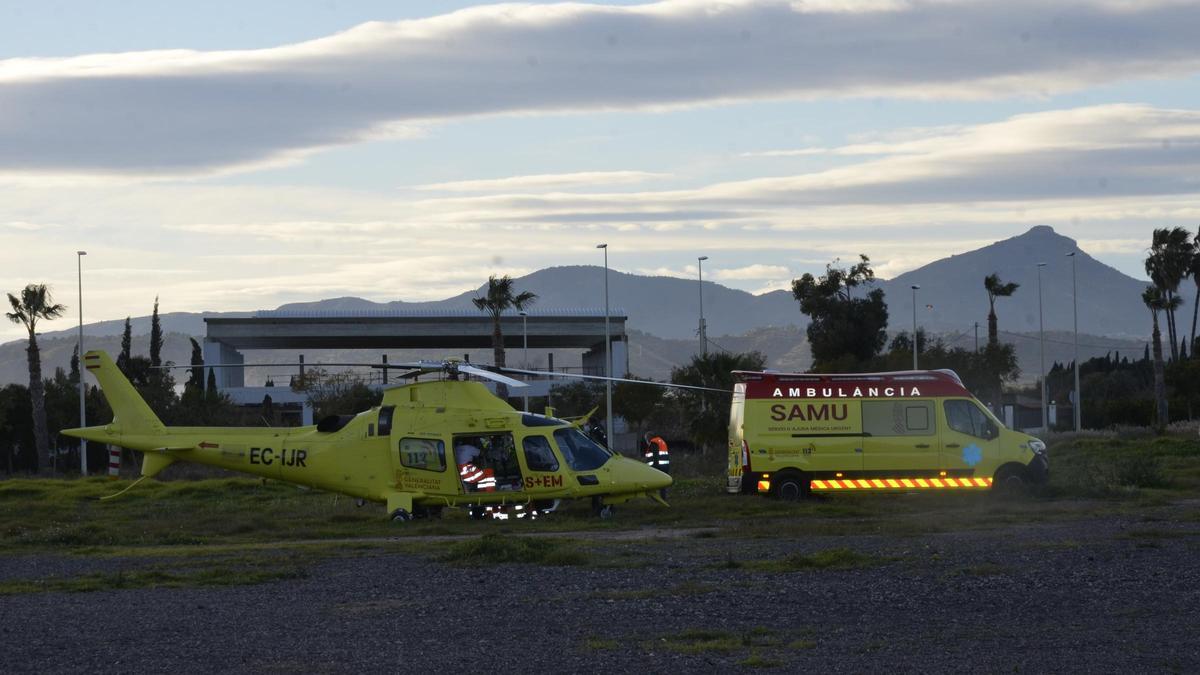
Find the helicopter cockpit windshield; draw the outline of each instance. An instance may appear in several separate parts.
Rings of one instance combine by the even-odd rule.
[[[607,462],[612,453],[593,441],[575,427],[558,429],[553,434],[566,463],[575,471],[590,471],[598,468]]]

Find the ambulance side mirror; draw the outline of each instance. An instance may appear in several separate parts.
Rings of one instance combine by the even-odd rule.
[[[986,440],[992,440],[998,437],[999,431],[995,424],[990,421],[988,421],[984,431]]]

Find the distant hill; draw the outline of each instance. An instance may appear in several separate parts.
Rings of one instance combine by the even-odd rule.
[[[1076,249],[1075,241],[1041,225],[1024,233],[972,251],[944,258],[892,279],[878,281],[889,302],[892,332],[911,327],[913,283],[921,286],[917,296],[919,325],[965,347],[973,344],[975,322],[982,340],[986,339],[987,298],[982,283],[985,275],[996,271],[1003,280],[1022,284],[1014,296],[998,300],[997,311],[1004,340],[1016,342],[1025,373],[1037,372],[1037,348],[1029,346],[1038,329],[1037,262],[1049,263],[1043,270],[1043,299],[1046,331],[1070,331],[1072,318],[1071,265],[1065,254]],[[610,308],[627,316],[631,340],[631,367],[640,376],[665,377],[672,366],[686,362],[698,347],[699,292],[697,280],[630,274],[609,270]],[[802,330],[807,324],[789,290],[756,295],[704,281],[704,311],[710,338],[722,348],[738,351],[757,349],[767,354],[773,367],[786,370],[807,368],[809,357]],[[1079,323],[1084,358],[1108,349],[1139,350],[1149,331],[1149,317],[1139,297],[1147,282],[1129,277],[1081,252],[1078,259]],[[538,294],[535,308],[603,308],[604,269],[596,266],[564,266],[544,269],[516,279],[516,288]],[[486,288],[486,282],[477,289],[438,301],[378,303],[351,296],[283,305],[278,309],[292,311],[474,310],[471,300]],[[248,312],[206,313],[171,312],[161,316],[167,339],[166,358],[183,363],[190,353],[185,335],[204,336],[204,317],[247,316]],[[74,344],[74,329],[66,322],[54,322],[64,329],[42,333],[46,374],[67,363]],[[27,376],[23,340],[0,345],[0,383],[24,382]],[[85,326],[87,336],[120,336],[122,318]],[[132,318],[136,353],[144,353],[149,316]],[[1189,326],[1194,288],[1189,281],[1182,290],[1185,301],[1179,324]],[[1060,335],[1048,344],[1048,361],[1069,359]],[[560,365],[575,364],[578,352],[556,355]],[[118,343],[88,341],[116,351]],[[484,352],[472,358],[491,361]],[[293,356],[279,356],[277,361],[294,360]],[[403,359],[398,350],[388,356]]]
[[[972,334],[975,321],[985,336],[988,305],[983,278],[992,272],[1021,285],[1014,296],[997,300],[1000,329],[1015,332],[1038,331],[1038,262],[1048,263],[1042,270],[1043,311],[1046,330],[1072,330],[1072,292],[1071,261],[1065,254],[1078,249],[1076,241],[1045,226],[1036,226],[1022,234],[975,250],[943,258],[889,280],[877,281],[888,299],[891,331],[910,330],[912,311],[912,284],[921,285],[917,295],[919,325],[938,332]],[[648,277],[609,271],[610,305],[625,311],[631,328],[664,338],[685,339],[695,338],[699,313],[698,281],[668,277]],[[1139,340],[1149,334],[1149,316],[1139,297],[1148,282],[1131,277],[1080,251],[1077,264],[1079,332]],[[704,312],[710,335],[740,335],[759,327],[802,327],[808,325],[790,291],[777,291],[756,295],[704,281]],[[517,288],[537,292],[540,307],[599,307],[603,300],[603,268],[594,266],[550,267],[517,279]],[[481,294],[478,289],[436,302],[410,303],[405,302],[375,303],[354,297],[284,305],[281,309],[299,310],[472,309],[470,299]],[[1195,287],[1189,280],[1180,290],[1185,303],[1180,316],[1190,319]]]
[[[630,327],[660,337],[682,339],[696,337],[700,308],[699,281],[659,276],[643,276],[610,270],[608,279],[611,312],[625,312]],[[710,335],[737,335],[758,327],[807,325],[807,321],[789,292],[757,295],[705,281],[703,285],[704,314]],[[595,266],[563,266],[543,269],[517,279],[515,286],[519,291],[530,291],[538,295],[532,309],[576,307],[603,310],[604,268]],[[480,296],[486,287],[486,282],[477,289],[437,302],[402,302],[377,303],[357,298],[339,298],[314,302],[285,304],[278,309],[287,311],[396,310],[474,310],[472,298]]]
[[[1023,332],[1038,331],[1038,262],[1048,263],[1042,270],[1043,312],[1046,330],[1072,331],[1072,269],[1067,253],[1077,250],[1077,242],[1045,226],[1037,226],[1018,236],[975,250],[941,259],[882,283],[886,292],[893,329],[907,329],[912,319],[912,284],[920,285],[917,295],[919,324],[935,331],[973,334],[973,323],[979,321],[981,334],[986,335],[988,302],[982,279],[995,271],[1003,281],[1021,284],[1013,297],[997,299],[996,310],[1001,330]],[[1150,334],[1150,316],[1140,297],[1148,282],[1128,276],[1080,251],[1077,262],[1079,331],[1093,335],[1142,339]],[[1180,290],[1186,302],[1178,315],[1189,323],[1195,286],[1189,279]]]

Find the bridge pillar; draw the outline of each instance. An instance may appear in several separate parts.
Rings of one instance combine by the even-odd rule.
[[[240,351],[222,342],[206,339],[202,346],[202,353],[205,364],[244,364],[244,356]],[[234,387],[244,387],[244,368],[238,367],[225,367],[206,369],[214,371],[218,390]],[[205,377],[207,382],[207,371]]]

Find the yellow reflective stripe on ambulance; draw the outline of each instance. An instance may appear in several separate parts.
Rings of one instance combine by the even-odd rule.
[[[815,479],[811,481],[811,488],[815,490],[870,489],[901,489],[960,488],[987,488],[992,486],[993,479],[989,477],[964,477],[960,478],[944,477],[936,478],[893,478],[871,479]]]

